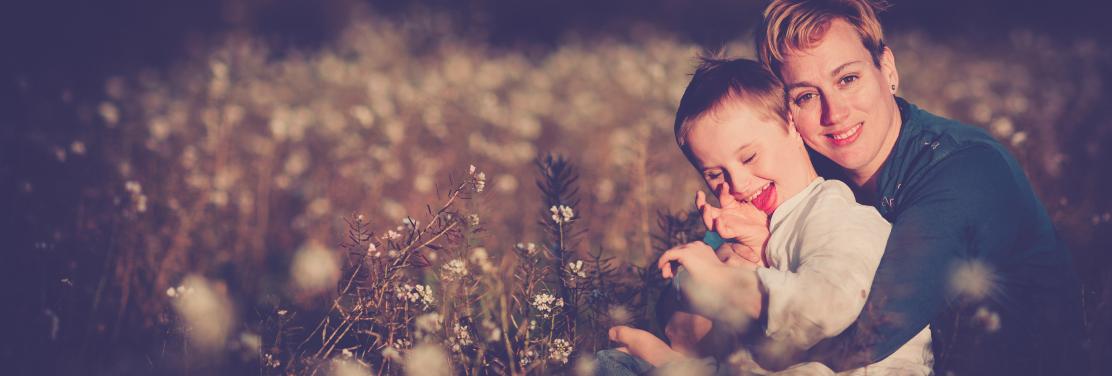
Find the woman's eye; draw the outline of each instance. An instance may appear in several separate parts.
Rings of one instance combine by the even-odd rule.
[[[749,164],[753,161],[755,160],[756,154],[753,154],[747,157],[743,160],[743,164]]]
[[[840,80],[840,84],[844,86],[852,83],[858,81],[859,77],[855,75],[849,75],[844,77]]]
[[[805,93],[796,97],[795,102],[796,106],[801,106],[809,102],[817,97],[817,93]]]
[[[705,178],[709,180],[713,180],[718,178],[721,174],[719,173],[713,172],[709,172],[704,174]]]

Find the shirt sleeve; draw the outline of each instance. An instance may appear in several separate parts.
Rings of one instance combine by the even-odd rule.
[[[790,270],[758,268],[758,276],[768,295],[766,334],[772,339],[797,349],[809,348],[821,339],[834,336],[841,332],[857,318],[864,304],[874,274],[884,249],[890,226],[874,208],[856,204],[848,187],[839,186],[826,186],[804,217],[788,231],[798,231],[798,243],[788,249],[798,251],[798,264]]]
[[[897,197],[898,211],[866,305],[857,320],[839,335],[821,341],[803,356],[803,360],[823,362],[837,372],[864,366],[886,358],[928,325],[946,306],[950,287],[950,272],[968,257],[997,257],[1014,246],[1027,211],[1033,203],[1023,193],[1022,174],[1018,174],[999,151],[985,144],[956,151],[920,175],[921,180],[905,182],[905,194]]]

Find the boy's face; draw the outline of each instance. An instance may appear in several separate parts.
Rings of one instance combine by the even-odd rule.
[[[898,135],[899,115],[891,86],[899,83],[891,51],[886,50],[881,58],[881,65],[877,67],[856,30],[844,20],[835,19],[819,42],[810,48],[792,51],[785,55],[780,71],[788,95],[789,107],[798,131],[807,145],[857,176],[867,179],[882,165]]]
[[[696,168],[702,175],[708,186],[715,192],[722,189],[738,201],[751,203],[758,209],[770,215],[784,201],[790,198],[807,186],[813,178],[813,169],[798,133],[783,124],[781,119],[767,119],[745,102],[735,99],[727,99],[728,103],[713,111],[693,120],[685,139]]]

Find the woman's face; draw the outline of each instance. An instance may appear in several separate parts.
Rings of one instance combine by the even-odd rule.
[[[786,55],[780,71],[787,91],[789,105],[797,130],[807,145],[847,170],[855,177],[868,178],[882,165],[899,133],[899,113],[893,95],[898,78],[891,52],[886,50],[878,67],[855,29],[841,19],[833,20],[821,39],[812,47],[791,52]]]
[[[685,136],[686,143],[696,168],[700,171],[709,188],[718,193],[721,189],[738,201],[751,203],[758,209],[770,215],[784,201],[801,191],[814,177],[814,171],[798,133],[778,119],[769,119],[753,109],[751,105],[740,100],[728,99],[729,103],[696,119]]]

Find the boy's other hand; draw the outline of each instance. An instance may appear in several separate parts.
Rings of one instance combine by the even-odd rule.
[[[752,204],[739,202],[727,193],[727,186],[723,184],[718,187],[716,194],[722,207],[718,208],[707,203],[706,196],[702,191],[697,191],[695,203],[697,208],[700,212],[704,225],[709,229],[717,232],[722,238],[735,240],[752,248],[758,255],[762,253],[769,237],[769,215],[757,209]]]

